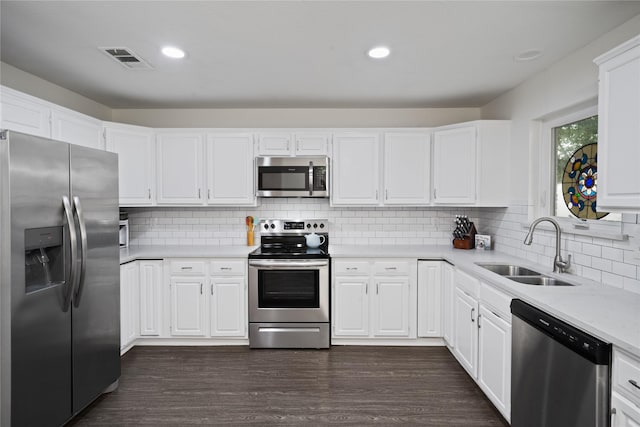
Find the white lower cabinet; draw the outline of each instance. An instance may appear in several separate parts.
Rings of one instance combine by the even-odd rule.
[[[476,322],[478,311],[478,301],[472,296],[459,288],[456,287],[454,301],[455,321],[454,332],[454,354],[460,363],[475,380],[477,377],[477,358],[478,334]]]
[[[162,290],[162,260],[142,260],[137,262],[139,266],[140,317],[140,336],[162,336],[162,309],[163,305]]]
[[[454,343],[453,339],[454,319],[454,293],[455,289],[454,280],[454,269],[452,265],[443,261],[441,271],[442,299],[442,330],[445,343],[452,350]]]
[[[640,427],[640,408],[616,392],[614,391],[611,397],[611,427]]]
[[[171,336],[246,338],[248,326],[247,309],[247,258],[212,259],[185,259],[165,260],[170,284],[170,298],[171,315],[170,324]]]
[[[443,308],[442,289],[443,265],[447,263],[441,261],[418,261],[418,337],[442,337],[442,318]]]
[[[332,317],[333,336],[337,338],[416,338],[416,333],[417,267],[417,261],[404,259],[378,259],[370,260],[358,259],[346,260],[334,261]]]
[[[170,328],[172,336],[185,336],[202,337],[206,336],[207,318],[206,304],[207,300],[204,292],[205,276],[198,276],[196,277],[171,277],[170,281],[171,297],[171,317]]]
[[[478,325],[478,384],[487,396],[506,419],[510,420],[511,372],[511,325],[497,314],[485,307],[481,303],[479,308]]]
[[[134,261],[120,266],[120,322],[121,332],[120,349],[122,354],[129,350],[138,336],[139,326],[139,290],[138,286],[139,274],[138,262]]]

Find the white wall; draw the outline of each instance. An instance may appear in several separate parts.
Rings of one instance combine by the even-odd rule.
[[[70,109],[96,118],[102,120],[111,121],[111,110],[108,106],[103,105],[69,90],[42,79],[34,75],[21,70],[3,62],[0,62],[0,84],[19,91]]]
[[[319,127],[430,127],[480,119],[480,108],[312,108],[291,109],[271,108],[248,109],[113,109],[113,121],[151,127],[252,127],[259,128],[292,127],[308,128]]]
[[[482,118],[512,119],[511,180],[511,206],[508,210],[496,212],[482,211],[480,221],[495,237],[495,247],[497,251],[508,252],[550,266],[555,252],[552,232],[537,231],[533,246],[529,247],[522,245],[527,230],[521,225],[529,223],[533,205],[537,200],[527,200],[526,194],[534,194],[538,180],[534,173],[537,169],[535,161],[530,164],[530,156],[536,156],[540,142],[535,132],[535,122],[560,115],[568,109],[581,105],[597,103],[598,87],[598,68],[593,62],[594,58],[640,33],[640,19],[639,15],[560,61],[482,108]],[[640,227],[638,215],[624,215],[622,232],[629,235],[627,242],[606,238],[565,234],[562,244],[564,253],[571,253],[574,258],[573,272],[578,275],[640,293],[640,259],[635,257],[640,245]]]
[[[262,199],[261,206],[253,208],[134,208],[126,209],[129,213],[131,245],[246,245],[245,217],[250,215],[259,219],[288,218],[327,218],[330,222],[330,240],[332,244],[364,245],[451,244],[455,214],[468,215],[474,221],[477,209],[458,208],[330,208],[328,199],[276,199]],[[259,233],[255,240],[259,243]]]

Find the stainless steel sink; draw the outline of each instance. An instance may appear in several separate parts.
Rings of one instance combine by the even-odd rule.
[[[562,280],[550,277],[544,276],[516,276],[512,277],[508,277],[509,279],[520,283],[529,285],[546,286],[576,286],[573,284],[569,283]]]
[[[502,276],[539,276],[542,275],[538,272],[521,266],[508,264],[476,264],[486,269]]]

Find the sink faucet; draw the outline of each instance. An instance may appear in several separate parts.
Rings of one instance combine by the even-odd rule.
[[[540,217],[532,222],[527,235],[524,241],[524,245],[531,245],[533,238],[533,233],[537,225],[541,222],[546,221],[551,223],[555,227],[556,235],[556,250],[553,267],[553,272],[563,273],[570,267],[571,259],[571,255],[568,255],[567,261],[564,261],[561,255],[561,230],[557,221],[550,217]]]

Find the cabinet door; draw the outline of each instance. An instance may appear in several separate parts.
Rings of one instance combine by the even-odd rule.
[[[474,379],[477,378],[477,351],[478,333],[476,323],[478,304],[474,298],[468,295],[456,287],[454,304],[455,308],[454,333],[454,355],[463,367]]]
[[[236,134],[214,135],[209,134],[207,138],[207,203],[213,205],[255,205],[253,146],[253,134]]]
[[[203,182],[202,165],[203,149],[202,138],[201,134],[159,134],[157,138],[157,154],[158,158],[157,169],[157,185],[158,193],[157,198],[158,204],[189,204],[198,205],[203,203],[202,186]]]
[[[302,156],[323,156],[327,155],[328,149],[328,142],[329,138],[327,134],[310,134],[303,133],[301,134],[296,134],[295,139],[295,154]]]
[[[434,184],[434,203],[474,203],[476,199],[476,126],[467,126],[459,128],[434,132],[433,164]]]
[[[272,134],[260,134],[258,137],[258,154],[262,156],[291,156],[293,145],[292,141],[293,141],[292,135],[288,133],[276,133]]]
[[[77,145],[98,149],[104,149],[103,130],[101,121],[85,115],[68,110],[54,109],[52,112],[52,138],[58,140]]]
[[[121,266],[120,300],[121,320],[121,351],[128,347],[137,337],[138,329],[139,331],[138,316],[139,312],[138,308],[139,304],[138,278],[138,266],[137,262],[131,262]]]
[[[332,320],[334,327],[334,336],[369,336],[369,277],[336,277],[333,295],[333,302],[332,306],[333,312]]]
[[[443,336],[446,344],[451,348],[453,348],[454,342],[453,338],[454,334],[454,288],[455,290],[454,281],[454,270],[452,266],[446,262],[442,264],[442,280],[443,304],[442,308],[443,332]]]
[[[242,337],[246,336],[247,321],[246,308],[248,303],[245,290],[245,277],[212,277],[210,285],[210,336]]]
[[[598,166],[597,199],[598,209],[604,211],[613,210],[640,212],[640,180],[630,178],[631,171],[635,170],[640,160],[640,124],[638,120],[640,116],[640,45],[611,59],[600,66],[600,76],[598,132]]]
[[[429,135],[426,133],[404,134],[387,133],[384,137],[384,205],[428,205],[430,201],[430,150]]]
[[[170,280],[171,292],[171,335],[176,336],[206,336],[207,313],[206,298],[204,294],[204,277],[172,277]]]
[[[107,150],[118,154],[119,178],[119,198],[121,206],[131,206],[152,205],[155,200],[155,187],[154,182],[155,176],[155,145],[153,139],[153,130],[139,127],[128,127],[115,124],[105,127]]]
[[[333,205],[379,205],[379,138],[377,134],[335,134],[333,145],[333,172],[331,201]]]
[[[409,319],[410,315],[409,306],[410,286],[408,278],[386,278],[374,277],[374,282],[375,290],[373,311],[374,321],[374,336],[397,336],[408,337],[410,332],[409,329]]]
[[[158,336],[162,335],[162,266],[162,261],[143,260],[139,261],[140,305],[140,336]]]
[[[442,278],[441,269],[443,262],[435,261],[418,261],[418,337],[442,337]]]
[[[611,396],[611,427],[640,427],[640,407],[635,405],[619,394],[614,391]]]
[[[51,115],[50,108],[36,98],[2,87],[0,90],[1,123],[0,128],[7,129],[47,138],[51,138],[51,128],[50,121]]]
[[[508,421],[510,420],[511,376],[511,325],[497,315],[481,305],[478,320],[478,383],[481,388],[496,407]]]

